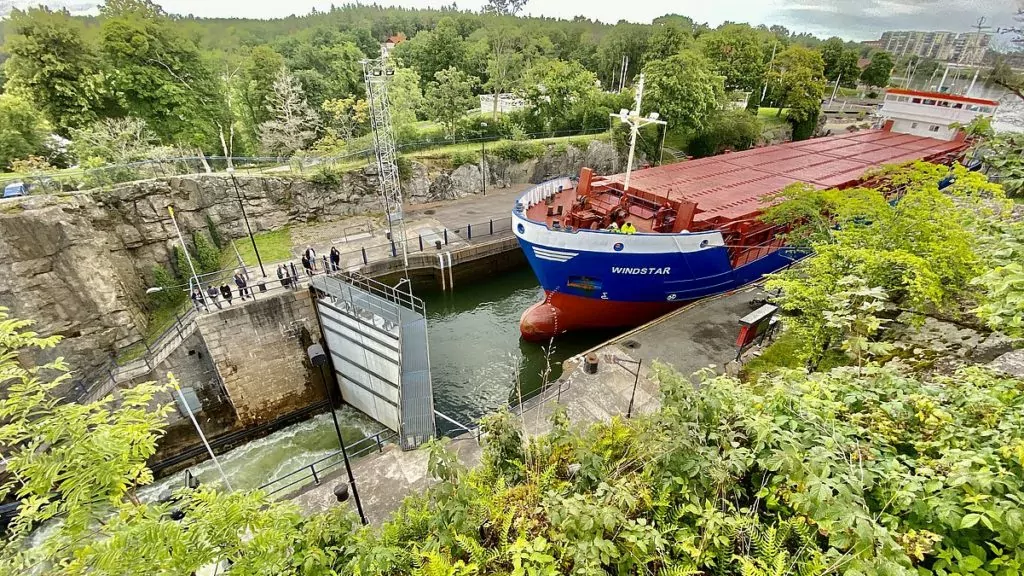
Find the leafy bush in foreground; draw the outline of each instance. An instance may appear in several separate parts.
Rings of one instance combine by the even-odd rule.
[[[25,325],[0,316],[3,373],[18,379],[0,406],[0,436],[9,447],[9,466],[27,485],[8,480],[2,491],[29,497],[32,505],[21,509],[14,537],[0,551],[0,566],[14,574],[39,561],[61,574],[189,573],[216,562],[230,560],[229,574],[484,575],[707,574],[1016,575],[1024,564],[1024,383],[974,367],[923,379],[895,366],[842,367],[816,374],[794,369],[765,373],[753,385],[707,374],[700,387],[660,365],[653,368],[664,402],[655,415],[573,428],[563,412],[555,411],[550,434],[525,442],[518,417],[502,413],[488,420],[483,465],[467,472],[440,441],[429,446],[429,471],[439,482],[425,494],[410,496],[388,522],[379,528],[355,530],[352,513],[341,509],[303,519],[290,503],[271,503],[259,492],[220,493],[208,487],[177,494],[184,518],[172,519],[171,504],[144,504],[133,497],[133,485],[150,480],[141,464],[151,452],[161,424],[139,411],[151,401],[154,387],[125,392],[133,410],[113,418],[109,399],[83,408],[65,407],[48,398],[54,387],[17,363],[11,351],[54,344],[24,333]],[[43,545],[27,551],[22,546],[32,521],[63,516],[69,520]],[[105,445],[110,453],[101,459],[89,456]],[[38,452],[44,437],[51,450]],[[123,434],[127,441],[103,443]]]

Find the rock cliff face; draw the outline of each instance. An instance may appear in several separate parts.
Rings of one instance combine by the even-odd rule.
[[[10,307],[12,316],[34,320],[39,333],[64,335],[64,341],[37,362],[63,355],[80,374],[100,365],[120,350],[140,341],[146,330],[144,289],[150,285],[153,265],[170,266],[177,238],[167,207],[173,206],[181,231],[188,236],[195,230],[206,229],[208,217],[225,237],[236,238],[246,235],[238,199],[241,195],[253,232],[276,229],[291,223],[342,218],[348,216],[382,211],[377,195],[377,171],[373,167],[328,177],[253,176],[214,174],[152,179],[63,196],[34,196],[0,201],[0,306]],[[550,147],[542,157],[515,164],[493,157],[487,162],[488,187],[498,188],[577,172],[585,164],[604,174],[618,171],[620,164],[613,146],[595,140],[584,150],[573,147]],[[413,162],[402,188],[410,202],[427,202],[464,197],[482,191],[480,165],[464,165],[455,170],[444,170]]]

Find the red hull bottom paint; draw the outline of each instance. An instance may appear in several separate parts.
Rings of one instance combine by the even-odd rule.
[[[557,335],[570,331],[585,329],[632,327],[640,325],[677,308],[686,302],[627,302],[603,300],[546,291],[545,300],[529,307],[521,316],[520,327],[522,337],[527,341],[544,342]]]

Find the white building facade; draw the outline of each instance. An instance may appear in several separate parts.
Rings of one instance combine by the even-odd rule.
[[[949,126],[953,124],[967,124],[979,116],[992,117],[999,105],[999,101],[934,92],[889,88],[878,115],[882,120],[884,128],[895,132],[924,136],[945,140],[953,140],[961,137],[958,130]]]

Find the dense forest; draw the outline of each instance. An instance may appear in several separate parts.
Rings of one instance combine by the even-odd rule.
[[[609,127],[608,114],[630,104],[629,89],[641,71],[649,72],[648,108],[659,111],[684,138],[708,149],[743,145],[756,128],[754,119],[721,113],[729,92],[751,92],[750,109],[763,103],[786,109],[791,123],[813,121],[827,80],[841,78],[842,85],[855,86],[862,47],[833,38],[826,41],[782,28],[726,23],[714,29],[679,15],[665,15],[648,24],[606,24],[579,17],[573,20],[517,17],[525,0],[492,0],[480,14],[454,8],[421,11],[354,4],[277,20],[209,19],[171,16],[149,0],[108,0],[97,17],[77,17],[41,8],[14,12],[1,28],[0,122],[9,127],[0,138],[0,168],[22,172],[75,164],[85,167],[175,155],[289,156],[301,150],[335,154],[368,130],[361,60],[380,56],[382,41],[393,36],[405,39],[391,51],[397,69],[391,93],[393,113],[401,140],[481,136],[522,138],[534,133],[575,132]],[[483,93],[516,93],[528,102],[527,110],[486,123],[465,116]],[[892,63],[881,58],[870,84],[884,86]],[[729,142],[706,142],[711,133],[729,133]]]

